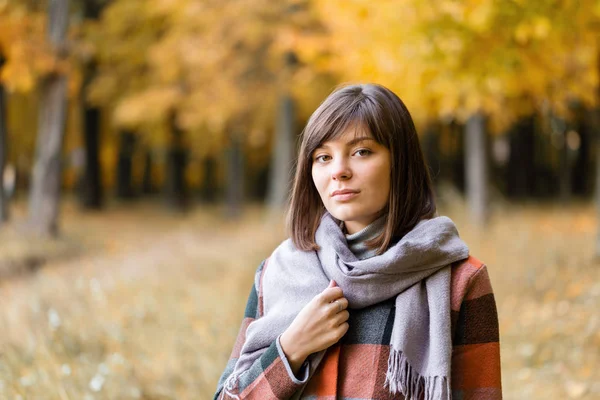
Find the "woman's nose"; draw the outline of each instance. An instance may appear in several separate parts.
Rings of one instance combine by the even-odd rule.
[[[332,179],[337,180],[346,180],[351,178],[352,174],[351,169],[347,160],[342,157],[337,157],[339,158],[332,163]]]

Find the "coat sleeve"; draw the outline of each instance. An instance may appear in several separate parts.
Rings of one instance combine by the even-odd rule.
[[[470,278],[458,313],[453,341],[453,352],[451,370],[451,383],[453,398],[464,400],[498,400],[502,398],[499,335],[499,325],[496,304],[486,266],[482,264]]]
[[[255,274],[255,279],[249,295],[240,329],[231,354],[224,371],[221,376],[213,400],[246,399],[275,399],[282,400],[290,398],[297,390],[307,382],[309,373],[309,362],[307,361],[303,364],[297,376],[294,375],[277,337],[263,354],[252,365],[248,370],[241,374],[237,383],[234,387],[224,387],[226,381],[233,371],[245,341],[247,328],[256,319],[262,317],[262,297],[261,286],[262,276],[268,264],[268,258],[260,264]]]

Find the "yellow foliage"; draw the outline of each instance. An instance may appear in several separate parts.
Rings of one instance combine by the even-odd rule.
[[[47,41],[46,36],[45,15],[28,10],[26,5],[11,1],[6,1],[1,4],[0,11],[0,51],[6,60],[6,64],[0,69],[0,79],[9,92],[29,92],[34,89],[38,80],[51,73],[65,73],[69,67],[67,61],[58,58]]]
[[[534,36],[538,39],[545,39],[550,34],[551,24],[548,18],[539,16],[532,19],[532,31]]]
[[[85,30],[86,49],[93,52],[99,63],[99,73],[90,88],[88,95],[95,103],[114,106],[114,122],[121,126],[159,126],[174,112],[178,126],[190,132],[209,131],[220,133],[234,125],[241,126],[246,132],[257,131],[269,132],[273,130],[278,94],[295,92],[295,87],[310,81],[320,73],[315,69],[303,68],[302,64],[286,65],[286,54],[294,52],[299,60],[317,60],[325,50],[318,40],[318,23],[306,1],[290,0],[274,3],[267,0],[221,2],[205,0],[116,0],[109,5],[98,23],[88,24]]]
[[[94,58],[98,63],[97,75],[86,96],[93,102],[114,111],[113,122],[122,127],[137,127],[146,131],[163,129],[166,119],[174,113],[179,127],[207,138],[214,144],[230,126],[243,127],[252,142],[264,142],[273,131],[278,101],[282,94],[293,94],[301,117],[306,118],[338,82],[374,81],[388,86],[402,97],[418,122],[443,115],[464,119],[479,108],[491,116],[493,126],[500,126],[547,101],[557,114],[565,111],[564,103],[575,98],[587,105],[598,104],[600,13],[597,0],[546,2],[475,0],[442,0],[434,2],[415,0],[379,0],[376,5],[366,0],[253,0],[112,0],[99,21],[71,27],[70,48],[73,55],[69,60],[58,60],[45,40],[45,15],[31,11],[15,0],[0,1],[0,48],[8,62],[0,71],[0,79],[10,91],[31,92],[39,79],[50,72],[69,73],[71,96],[81,87],[82,76],[78,66]],[[293,66],[285,60],[293,52],[298,62]]]
[[[418,121],[437,115],[451,115],[463,120],[479,109],[490,115],[493,126],[501,127],[522,114],[534,111],[538,104],[548,99],[557,113],[563,113],[564,107],[557,106],[575,98],[589,105],[598,103],[598,38],[600,34],[600,16],[592,11],[597,3],[591,0],[580,2],[497,2],[490,0],[444,0],[433,3],[416,0],[385,0],[365,13],[363,1],[320,0],[315,2],[329,34],[330,58],[328,64],[320,60],[319,67],[326,65],[344,80],[358,81],[375,80],[390,87],[402,97]]]
[[[165,120],[169,116],[169,111],[175,107],[181,98],[181,93],[177,88],[161,87],[156,88],[152,88],[134,95],[127,97],[117,104],[114,116],[116,125],[127,127],[135,127],[140,124],[147,124],[158,123]]]

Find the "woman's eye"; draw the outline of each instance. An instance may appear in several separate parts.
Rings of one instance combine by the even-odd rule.
[[[366,156],[372,153],[370,150],[366,149],[359,149],[354,153],[362,157]]]
[[[330,157],[327,155],[320,155],[315,158],[315,161],[320,162],[324,162],[328,161]]]

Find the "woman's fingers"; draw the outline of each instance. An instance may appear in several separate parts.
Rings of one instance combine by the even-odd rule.
[[[322,291],[320,295],[321,304],[325,304],[330,303],[335,300],[340,298],[343,296],[343,292],[341,288],[339,287],[329,287]]]
[[[329,333],[331,335],[333,342],[328,344],[330,345],[336,342],[346,333],[349,328],[348,320],[349,318],[349,313],[347,309],[349,304],[348,300],[343,295],[343,290],[332,280],[331,280],[328,287],[318,296],[318,302],[321,307],[325,307],[325,313],[323,316],[326,320],[330,330]]]
[[[331,310],[331,314],[335,314],[339,313],[344,310],[348,307],[348,300],[344,297],[342,297],[337,299],[330,303],[330,305],[328,306]]]
[[[346,310],[343,311],[339,313],[334,316],[334,326],[337,326],[348,321],[349,317],[349,312]]]
[[[342,322],[338,327],[334,329],[335,337],[336,335],[337,339],[336,341],[340,339],[348,330],[349,328],[349,324],[346,322]]]

